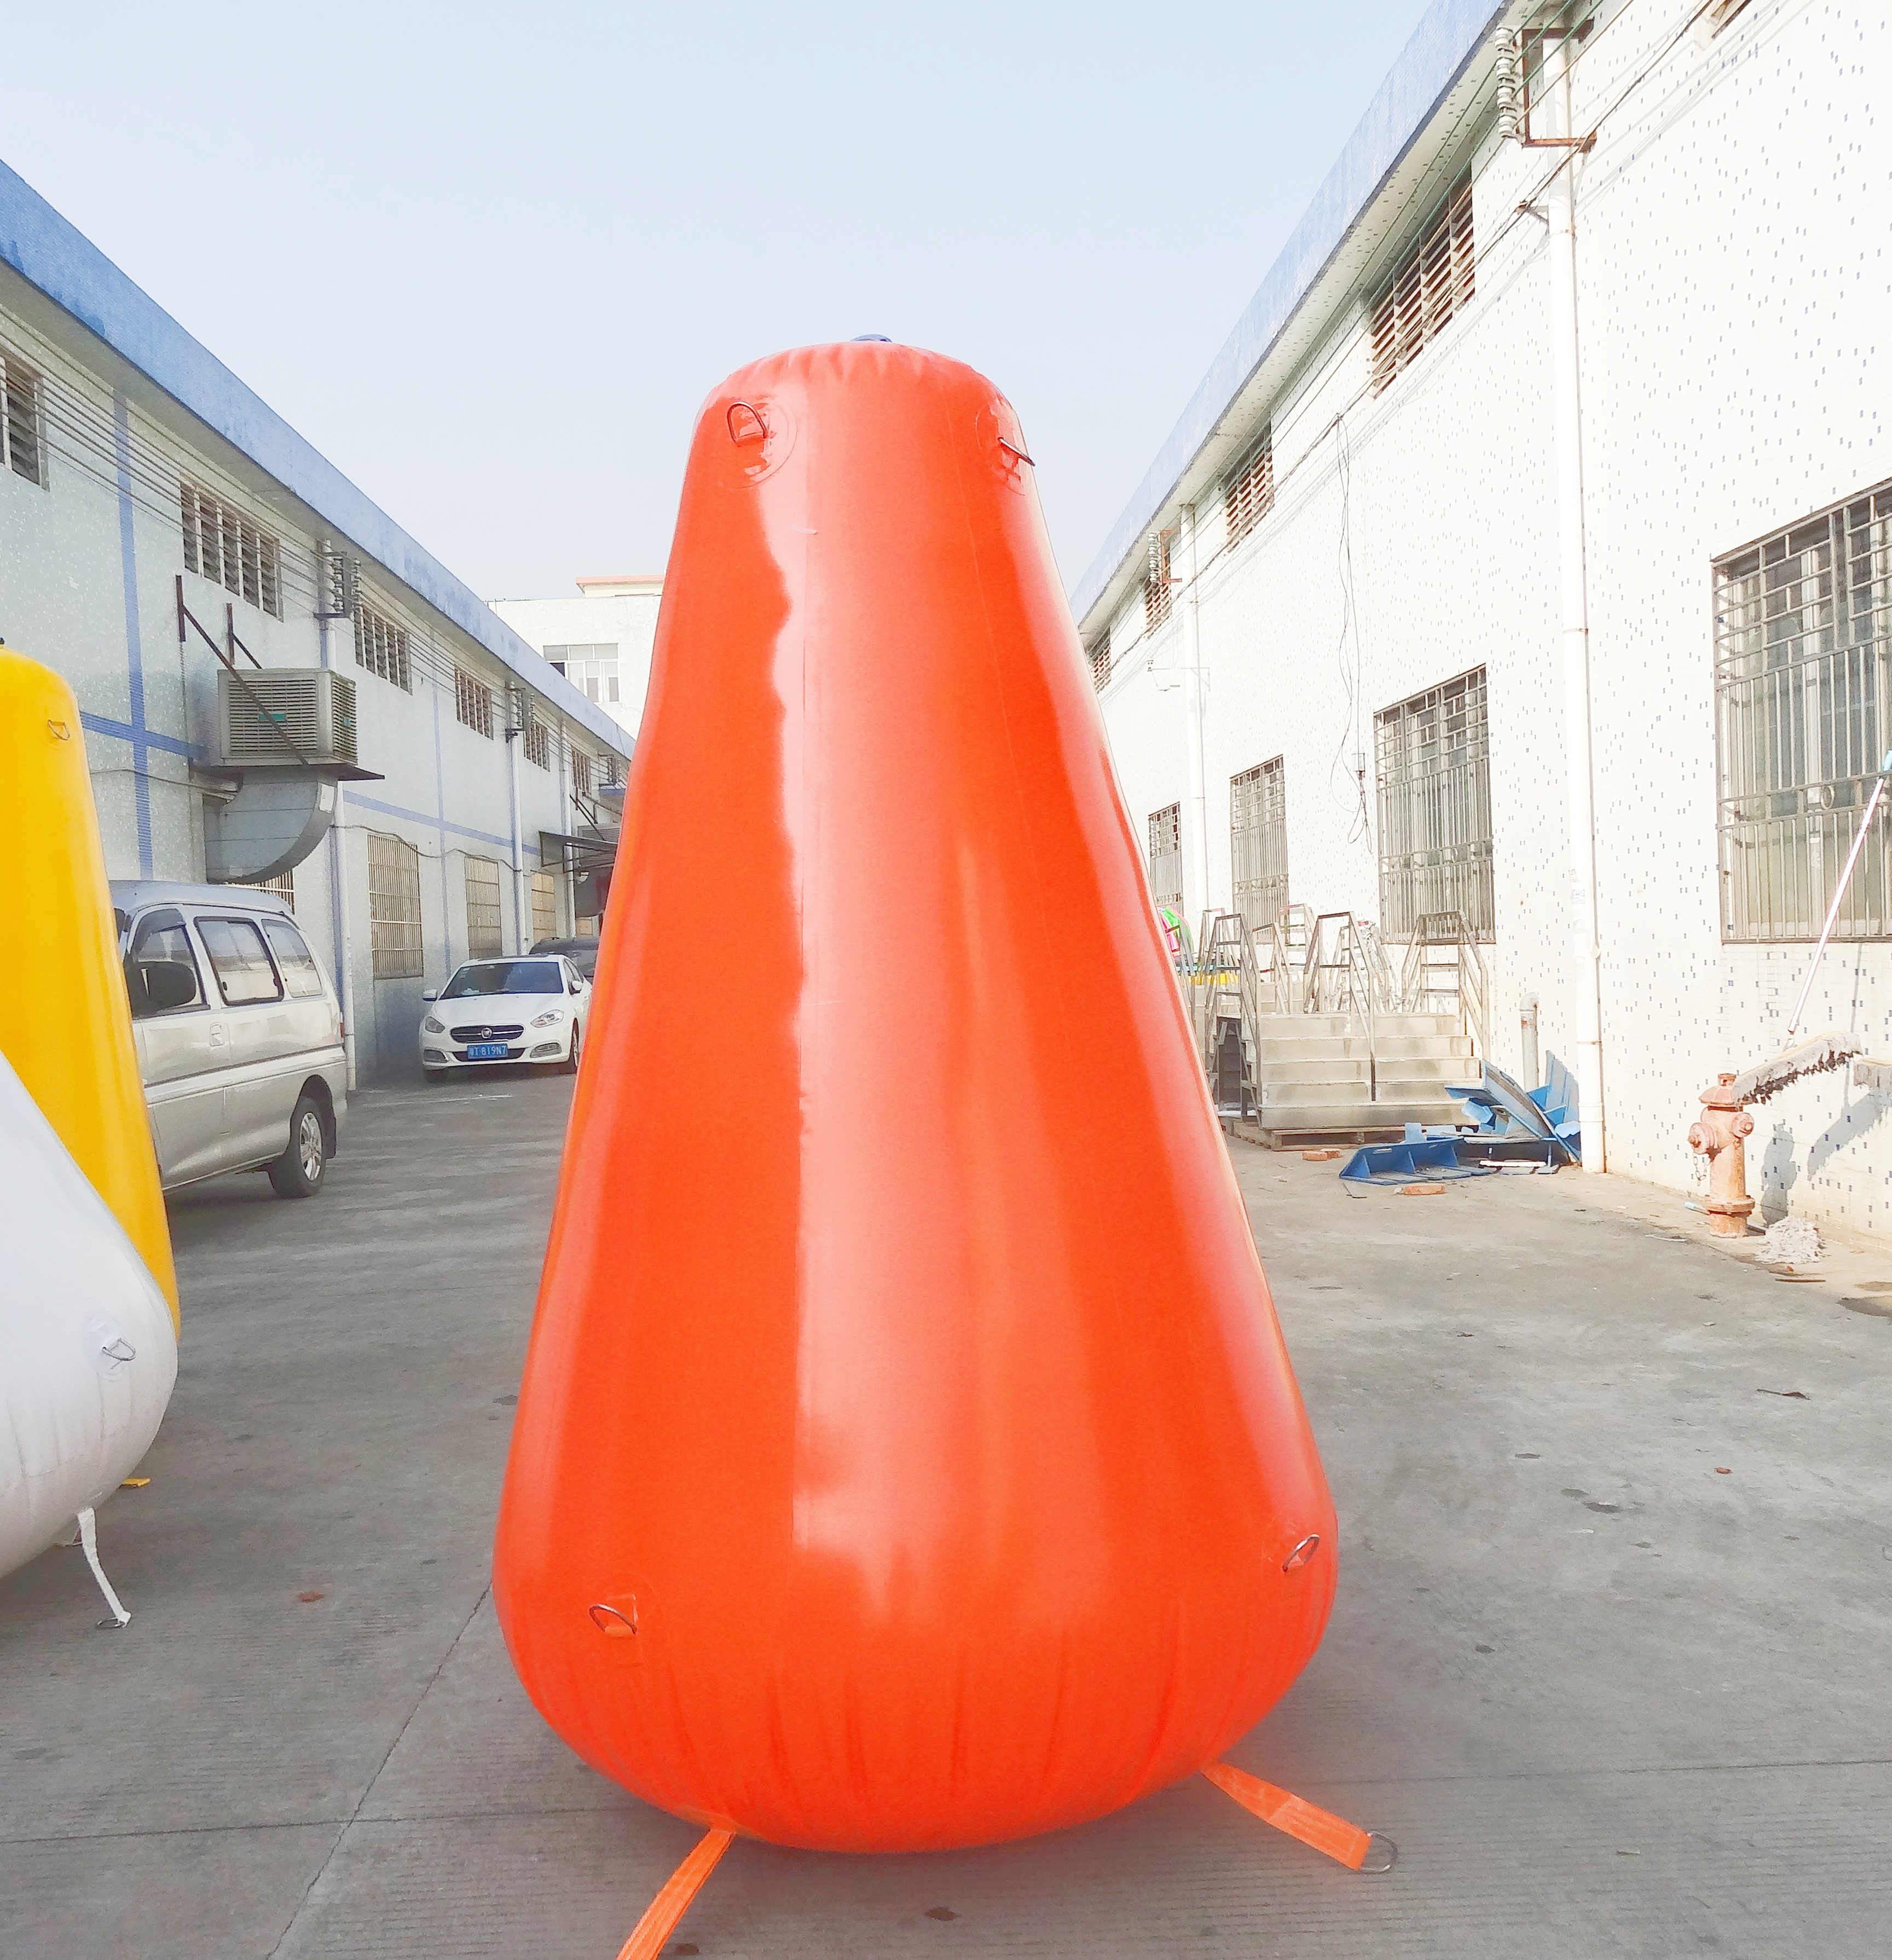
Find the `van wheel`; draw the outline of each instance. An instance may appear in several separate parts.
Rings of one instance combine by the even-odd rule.
[[[291,1118],[289,1147],[268,1167],[270,1180],[277,1195],[284,1198],[300,1198],[313,1196],[321,1185],[326,1168],[326,1139],[322,1112],[314,1097],[305,1094],[298,1100]]]

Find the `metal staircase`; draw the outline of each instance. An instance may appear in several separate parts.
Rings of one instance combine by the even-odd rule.
[[[1458,914],[1428,915],[1396,975],[1373,924],[1345,912],[1313,915],[1299,905],[1283,910],[1266,937],[1251,934],[1239,913],[1206,914],[1187,983],[1204,1067],[1218,1109],[1236,1132],[1267,1144],[1398,1136],[1407,1122],[1445,1125],[1463,1120],[1446,1084],[1465,1079],[1483,1044],[1487,989],[1482,957]]]

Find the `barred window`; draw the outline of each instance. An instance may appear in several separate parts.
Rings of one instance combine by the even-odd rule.
[[[1171,549],[1175,533],[1165,531],[1150,534],[1148,564],[1143,586],[1146,632],[1153,632],[1169,618],[1172,608],[1173,593],[1171,569]]]
[[[1232,777],[1230,787],[1232,858],[1235,902],[1251,934],[1267,929],[1289,902],[1285,797],[1284,758],[1278,756]]]
[[[280,542],[241,511],[201,488],[183,482],[180,492],[184,569],[203,577],[275,617],[283,617]]]
[[[1719,784],[1719,822],[1723,937],[1731,941],[1784,942],[1817,938],[1892,739],[1892,481],[1716,562],[1716,677]],[[1883,798],[1834,924],[1836,937],[1853,940],[1892,937],[1892,820]]]
[[[393,835],[370,831],[368,834],[370,908],[373,977],[376,979],[419,977],[423,972],[419,853],[415,847]]]
[[[531,873],[531,894],[533,943],[558,936],[558,928],[556,886],[554,873],[541,870]]]
[[[504,951],[499,865],[494,861],[469,854],[464,859],[464,887],[467,919],[468,956],[470,959],[499,956]]]
[[[45,488],[47,482],[43,438],[41,377],[25,363],[11,354],[0,357],[0,382],[4,391],[4,418],[0,420],[0,447],[3,447],[6,466],[30,483]]]
[[[1174,803],[1150,815],[1148,820],[1150,880],[1153,900],[1159,907],[1167,905],[1179,908],[1183,902],[1182,864],[1179,803]]]
[[[1375,301],[1372,310],[1372,384],[1375,394],[1387,388],[1474,295],[1475,278],[1471,180],[1468,173],[1455,186],[1437,216]]]
[[[614,752],[602,758],[602,784],[606,787],[616,787],[623,784],[625,778],[623,760]]]
[[[588,795],[592,792],[593,769],[591,757],[575,748],[571,752],[571,761],[573,787],[577,794]]]
[[[459,722],[489,740],[494,734],[494,691],[457,667],[455,670],[456,714]]]
[[[550,737],[548,725],[540,721],[527,708],[522,735],[524,756],[526,761],[542,769],[550,769]]]
[[[1493,843],[1485,670],[1480,667],[1376,714],[1375,734],[1380,837],[1381,931],[1388,941],[1410,941],[1427,915],[1457,912],[1474,939],[1488,943],[1493,938]]]
[[[1258,440],[1224,480],[1223,495],[1228,538],[1231,545],[1248,534],[1272,508],[1275,500],[1271,425],[1264,428]]]
[[[357,663],[408,692],[413,691],[409,638],[407,631],[363,605],[358,606],[355,620],[355,651]]]
[[[1111,635],[1107,630],[1087,651],[1087,658],[1093,686],[1100,693],[1108,686],[1112,671]]]

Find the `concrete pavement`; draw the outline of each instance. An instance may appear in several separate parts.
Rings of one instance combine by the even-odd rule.
[[[1232,1147],[1340,1509],[1342,1582],[1328,1638],[1299,1685],[1232,1758],[1399,1841],[1393,1874],[1356,1878],[1265,1828],[1199,1780],[1082,1831],[977,1853],[851,1860],[737,1844],[669,1949],[719,1956],[1092,1955],[1881,1955],[1891,1945],[1892,1630],[1892,1320],[1843,1308],[1836,1287],[1787,1285],[1703,1242],[1679,1202],[1614,1179],[1483,1179],[1427,1200],[1343,1193],[1334,1166]],[[321,1199],[286,1204],[259,1178],[221,1180],[173,1208],[187,1328],[179,1390],[138,1491],[101,1514],[103,1554],[135,1620],[108,1634],[78,1553],[51,1552],[0,1587],[0,1952],[9,1960],[304,1960],[345,1955],[608,1959],[695,1833],[599,1780],[538,1723],[507,1667],[486,1591],[491,1528],[570,1087],[556,1078],[367,1093]],[[1879,1278],[1853,1261],[1851,1298],[1892,1298],[1892,1252]]]

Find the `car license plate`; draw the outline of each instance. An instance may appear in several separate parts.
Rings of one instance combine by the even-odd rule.
[[[498,1042],[479,1042],[469,1045],[466,1052],[468,1060],[473,1061],[505,1060],[509,1054],[507,1044]]]

